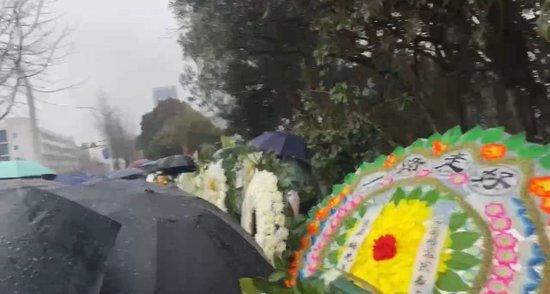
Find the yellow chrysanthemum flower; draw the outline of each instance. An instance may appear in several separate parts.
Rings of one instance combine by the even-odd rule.
[[[424,223],[431,218],[432,209],[427,202],[416,199],[403,199],[397,205],[392,202],[388,203],[383,209],[372,225],[371,230],[357,252],[357,256],[351,268],[351,274],[365,280],[383,293],[407,293],[411,282],[416,257],[419,245],[427,230]]]
[[[451,243],[452,243],[449,232],[447,232],[440,256],[437,268],[437,274],[441,274],[447,271],[447,261],[451,259],[451,252],[452,254]]]

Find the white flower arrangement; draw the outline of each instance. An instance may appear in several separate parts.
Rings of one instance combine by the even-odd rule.
[[[283,198],[283,194],[278,190],[277,183],[278,179],[273,173],[266,171],[255,171],[246,191],[241,210],[241,224],[246,231],[251,234],[254,234],[253,221],[253,216],[255,211],[256,225],[254,238],[264,252],[269,261],[273,264],[275,256],[280,256],[282,252],[286,249],[286,242],[289,232],[285,225],[285,219]]]
[[[239,163],[240,168],[237,172],[236,175],[235,188],[242,188],[243,194],[245,193],[248,186],[255,172],[256,167],[262,156],[262,152],[255,152],[246,154],[240,158],[240,165]]]
[[[186,192],[191,195],[197,195],[201,187],[201,184],[200,173],[182,173],[175,179],[175,183],[178,188]]]
[[[222,164],[222,160],[220,160],[215,163],[211,163],[206,166],[195,179],[195,184],[198,188],[196,193],[198,197],[202,198],[215,205],[223,211],[227,212],[225,201],[226,194],[228,189],[227,185],[227,181]]]

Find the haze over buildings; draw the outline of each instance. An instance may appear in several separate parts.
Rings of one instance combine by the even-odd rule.
[[[160,101],[164,101],[171,98],[176,99],[178,99],[177,90],[176,86],[165,86],[161,87],[157,87],[153,88],[153,103],[155,107]]]
[[[151,88],[161,85],[178,85],[178,76],[183,65],[181,49],[177,43],[177,25],[168,6],[169,0],[119,0],[115,1],[107,0],[86,1],[82,0],[58,0],[56,8],[61,17],[62,23],[74,30],[67,40],[71,48],[62,64],[56,65],[50,72],[50,80],[56,82],[56,86],[78,84],[68,91],[40,95],[37,102],[39,123],[40,126],[75,138],[77,143],[98,141],[104,139],[97,131],[94,116],[94,111],[90,109],[78,109],[77,107],[97,107],[97,98],[100,91],[105,91],[111,98],[110,102],[121,110],[126,124],[131,132],[138,134],[140,129],[139,123],[143,114],[152,110]],[[19,105],[13,116],[26,116],[27,111],[24,105]],[[179,93],[186,92],[180,88]]]

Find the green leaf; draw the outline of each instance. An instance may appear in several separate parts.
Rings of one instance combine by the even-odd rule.
[[[525,144],[524,146],[519,149],[518,154],[520,157],[527,158],[534,158],[543,156],[546,152],[546,150],[544,146],[536,144]]]
[[[336,243],[340,246],[343,246],[345,244],[346,240],[346,234],[343,234],[339,236],[335,239]]]
[[[542,157],[539,162],[542,167],[546,169],[550,169],[550,155],[545,155],[547,156]]]
[[[425,194],[423,199],[431,205],[432,204],[436,202],[439,198],[439,193],[435,190],[430,190]]]
[[[526,140],[525,133],[520,133],[509,137],[509,138],[504,141],[504,145],[510,150],[514,151],[518,150],[522,147],[523,147],[526,142]]]
[[[444,291],[451,292],[467,291],[469,289],[469,285],[462,280],[459,275],[449,269],[448,271],[440,275],[437,280],[436,283],[437,288]]]
[[[344,222],[344,226],[348,229],[350,229],[354,227],[357,221],[358,220],[352,217],[348,217]]]
[[[311,278],[302,279],[299,284],[301,289],[302,289],[301,293],[306,294],[320,294],[327,293],[327,290],[325,286],[323,281],[317,278],[315,278],[309,277]],[[270,293],[279,293],[277,292],[267,292]]]
[[[405,148],[404,148],[400,146],[401,147],[398,147],[391,153],[396,156],[400,156],[404,154],[405,154]]]
[[[412,148],[423,148],[425,145],[425,141],[422,139],[418,139],[409,146]]]
[[[367,210],[367,207],[365,205],[361,205],[358,209],[358,213],[360,217],[363,217],[365,214]]]
[[[460,228],[464,226],[466,222],[468,217],[466,213],[458,213],[458,212],[451,215],[450,220],[449,226],[450,230],[454,232],[455,231]]]
[[[349,173],[345,176],[344,181],[345,183],[349,185],[352,184],[357,177],[355,173]]]
[[[336,184],[338,185],[333,185],[332,188],[332,193],[330,194],[334,195],[338,195],[342,190],[344,186],[343,184]]]
[[[445,143],[453,145],[456,143],[462,134],[462,132],[460,126],[455,126],[447,131],[442,137],[442,142]]]
[[[329,292],[327,293],[336,293],[357,294],[368,294],[372,292],[370,292],[363,289],[357,285],[352,281],[349,280],[342,276],[340,276],[329,285]]]
[[[241,289],[241,293],[246,294],[274,293],[287,294],[293,293],[292,289],[285,288],[283,285],[269,282],[262,278],[239,278],[239,285]]]
[[[407,197],[409,199],[420,199],[422,194],[422,190],[421,187],[417,187],[412,191],[410,193]]]
[[[504,128],[500,127],[498,128],[493,128],[485,130],[481,138],[481,143],[485,144],[490,143],[496,142],[502,139],[502,138],[504,134]]]
[[[287,263],[283,258],[277,256],[276,255],[274,259],[274,263],[275,269],[285,270],[284,269],[288,268],[288,264]]]
[[[327,257],[330,263],[334,265],[337,265],[338,261],[338,252],[339,251],[335,250],[331,252],[330,252]]]
[[[430,146],[434,143],[433,142],[437,140],[441,140],[442,136],[440,133],[435,133],[429,137],[428,140],[428,146]]]
[[[462,250],[471,247],[477,240],[481,235],[480,233],[474,232],[470,232],[462,231],[460,232],[456,232],[452,234],[451,234],[450,238],[452,243],[451,248],[455,250]]]
[[[381,155],[377,157],[374,162],[375,167],[382,167],[387,157],[388,156],[382,155]]]
[[[477,126],[464,133],[462,136],[459,141],[462,142],[469,142],[476,141],[483,133],[483,131],[481,127],[479,126]]]
[[[271,274],[268,278],[268,281],[271,282],[276,282],[281,280],[285,278],[286,276],[286,272],[282,271],[275,271],[275,272]]]
[[[477,265],[481,262],[481,260],[474,256],[470,254],[459,251],[454,251],[451,256],[451,259],[446,263],[448,267],[457,270],[465,270]]]
[[[392,196],[391,201],[392,201],[396,204],[398,204],[400,200],[404,199],[406,196],[405,192],[399,187],[398,187]]]
[[[360,170],[364,172],[365,172],[369,170],[373,167],[373,163],[363,162],[359,167]]]
[[[256,287],[252,278],[240,278],[239,280],[239,284],[241,289],[241,293],[244,294],[253,294],[260,293],[262,292],[258,289]]]

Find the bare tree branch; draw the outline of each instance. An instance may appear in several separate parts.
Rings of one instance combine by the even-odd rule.
[[[28,80],[28,86],[35,90],[33,79],[40,82],[40,77],[57,61],[65,56],[59,56],[59,50],[70,31],[65,30],[57,31],[55,24],[58,18],[48,9],[53,0],[0,0],[0,7],[0,120],[6,117],[12,109],[23,85],[22,80]],[[57,89],[40,89],[39,92],[55,92],[59,90],[64,90],[71,87],[61,87]]]

